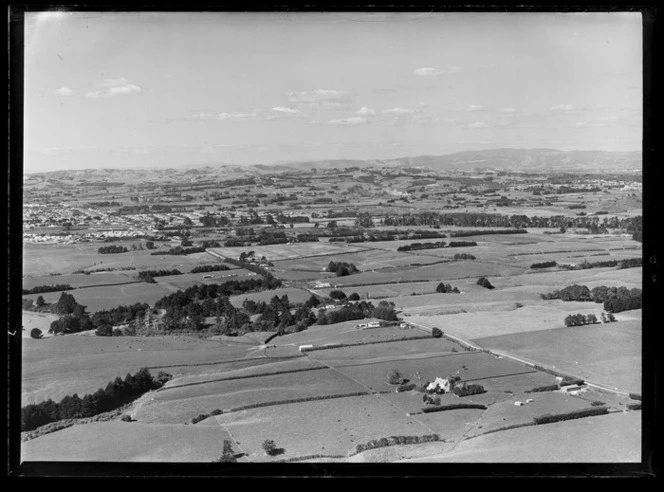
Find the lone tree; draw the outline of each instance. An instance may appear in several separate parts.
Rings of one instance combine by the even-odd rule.
[[[41,339],[43,336],[43,334],[41,330],[37,328],[33,328],[30,333],[30,337],[34,339]]]
[[[485,288],[489,289],[493,289],[494,287],[488,280],[486,277],[480,277],[477,282],[477,285],[479,285]]]
[[[39,307],[44,306],[46,303],[43,297],[43,296],[40,295],[36,300],[36,305]]]
[[[432,328],[432,336],[435,338],[441,338],[443,334],[442,330],[436,327]]]
[[[233,463],[238,462],[233,452],[231,441],[227,440],[224,440],[223,449],[223,453],[221,457],[214,462],[221,463]]]
[[[262,443],[262,447],[266,454],[270,456],[274,456],[280,453],[281,450],[277,447],[273,440],[266,440]]]
[[[403,380],[403,376],[401,372],[400,371],[396,369],[392,369],[388,374],[388,383],[394,385],[398,385],[402,384]]]

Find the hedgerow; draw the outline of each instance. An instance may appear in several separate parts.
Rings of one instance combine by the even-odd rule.
[[[485,410],[487,409],[486,405],[473,403],[453,403],[451,404],[442,405],[427,407],[423,407],[421,411],[427,413],[449,410],[462,409],[480,409]]]
[[[362,452],[373,449],[390,446],[403,445],[417,444],[440,441],[441,439],[438,434],[429,434],[431,435],[413,436],[393,436],[386,438],[375,439],[364,443],[357,443],[348,453],[348,458]]]
[[[534,424],[538,425],[581,418],[589,416],[600,415],[608,413],[608,408],[596,406],[595,407],[591,407],[566,413],[553,415],[550,414],[533,417]]]
[[[553,384],[551,385],[547,385],[538,387],[528,390],[524,391],[524,393],[528,393],[545,392],[554,391],[559,389],[559,385],[557,384]]]

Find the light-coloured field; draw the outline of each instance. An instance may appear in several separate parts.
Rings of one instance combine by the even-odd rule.
[[[494,337],[475,339],[474,342],[486,348],[499,350],[550,366],[600,384],[626,392],[641,393],[642,328],[640,320],[626,320],[613,323],[562,328]],[[628,313],[618,313],[616,317],[624,316]]]
[[[21,444],[21,461],[123,462],[211,462],[222,456],[224,440],[232,440],[231,436],[219,426],[207,426],[148,424],[133,422],[111,421],[113,422],[96,422],[78,425],[25,442]]]
[[[23,279],[23,289],[29,289],[39,286],[66,284],[70,285],[75,288],[102,285],[127,283],[137,280],[135,271],[126,271],[124,272],[118,272],[96,273],[87,275],[82,274],[31,277]]]
[[[44,337],[48,337],[52,336],[48,331],[52,322],[56,321],[59,317],[57,314],[33,312],[27,311],[22,311],[22,325],[23,327],[22,336],[29,338],[31,330],[35,328],[40,329]]]
[[[330,255],[336,252],[339,254],[345,254],[363,250],[365,248],[350,246],[346,243],[314,242],[316,243],[300,243],[272,245],[265,246],[237,247],[208,248],[212,251],[226,258],[238,259],[242,253],[247,253],[253,250],[256,257],[266,256],[269,261],[274,261],[321,255]]]
[[[641,412],[628,412],[604,415],[542,425],[518,428],[465,440],[451,450],[446,450],[441,453],[407,459],[401,462],[424,462],[439,463],[446,462],[469,463],[641,463]]]
[[[283,400],[340,395],[366,391],[362,386],[330,369],[323,369],[286,374],[270,374],[254,378],[210,381],[194,385],[175,387],[157,392],[151,399],[132,412],[132,417],[141,422],[150,423],[184,423],[201,414],[220,409],[225,412],[239,406],[272,402]]]
[[[406,415],[402,410],[388,403],[379,396],[369,395],[266,407],[219,415],[214,418],[221,426],[229,431],[247,454],[250,461],[264,461],[316,454],[345,455],[356,444],[394,435],[423,435],[433,433],[430,427],[420,423],[418,418]],[[266,439],[272,439],[278,448],[284,449],[284,453],[273,458],[265,456],[260,444]]]
[[[517,309],[504,303],[493,306],[487,306],[472,312],[465,312],[457,314],[438,314],[434,306],[426,306],[419,308],[411,308],[406,311],[413,314],[404,318],[409,322],[430,327],[437,327],[446,332],[469,340],[501,335],[517,334],[564,327],[564,318],[570,314],[594,314],[599,318],[603,309],[602,304],[590,302],[567,302],[558,300],[528,304]],[[619,319],[620,313],[615,316]]]

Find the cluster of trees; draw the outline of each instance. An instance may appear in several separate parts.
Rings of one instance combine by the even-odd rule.
[[[85,418],[116,409],[132,401],[144,393],[161,387],[173,377],[165,372],[159,372],[156,378],[152,376],[147,368],[143,368],[133,375],[127,374],[124,380],[119,377],[93,394],[88,394],[81,398],[76,394],[65,396],[58,404],[50,399],[41,403],[28,405],[21,409],[21,431],[29,431],[46,424],[60,420],[76,418]]]
[[[557,266],[557,262],[555,261],[545,261],[547,262],[542,262],[534,263],[530,265],[530,268],[533,269],[547,268]]]
[[[593,313],[587,315],[579,314],[568,315],[564,320],[565,326],[580,326],[590,324],[594,324],[599,323],[598,319]],[[603,312],[601,314],[601,322],[604,323],[617,321],[614,316],[611,312],[607,313]]]
[[[70,290],[75,288],[68,284],[57,284],[55,285],[47,285],[37,286],[30,289],[22,289],[22,295],[23,295],[52,292]]]
[[[98,336],[121,336],[123,335],[132,336],[136,335],[136,329],[135,320],[139,319],[143,319],[152,311],[150,307],[147,303],[134,303],[136,304],[125,306],[121,306],[108,310],[95,312],[91,317],[92,322],[96,328],[95,334]],[[119,329],[113,329],[114,325],[130,324],[123,332]]]
[[[284,334],[290,327],[294,331],[300,332],[315,323],[317,319],[314,313],[310,309],[313,305],[317,305],[320,301],[314,296],[306,303],[298,307],[293,311],[293,306],[290,302],[288,296],[284,295],[280,298],[276,295],[267,303],[263,301],[257,302],[247,299],[243,302],[243,308],[246,313],[252,315],[261,313],[259,318],[254,322],[240,328],[244,331],[277,331],[278,334]]]
[[[192,247],[184,248],[181,246],[177,246],[173,248],[171,248],[166,252],[154,252],[150,255],[187,255],[189,254],[205,252],[206,248],[201,246],[202,247]]]
[[[627,310],[638,309],[642,308],[642,290],[637,288],[629,289],[623,286],[619,287],[608,287],[603,285],[596,287],[591,290],[587,286],[575,284],[552,292],[541,296],[544,300],[553,299],[560,299],[564,301],[592,301],[598,303],[603,303],[604,310],[615,313]]]
[[[338,262],[330,261],[327,267],[327,271],[330,272],[335,273],[337,277],[346,276],[359,272],[359,271],[354,264],[345,262]]]
[[[431,249],[444,248],[447,243],[443,241],[438,242],[424,243],[412,243],[409,245],[404,245],[397,248],[397,251],[414,251],[427,249]]]
[[[54,334],[65,333],[72,333],[94,329],[94,325],[85,309],[86,307],[77,303],[73,295],[62,292],[60,299],[56,303],[51,306],[50,310],[55,313],[62,316],[50,324],[49,332]]]
[[[297,234],[295,237],[295,242],[319,242],[319,239],[317,235],[311,234]]]
[[[386,301],[380,301],[379,305],[374,307],[372,303],[365,301],[360,301],[353,304],[349,304],[337,309],[320,313],[318,319],[317,323],[321,325],[332,324],[344,321],[367,318],[371,317],[387,321],[396,321],[398,318],[394,304]]]
[[[475,256],[467,253],[460,253],[454,255],[454,260],[475,260],[476,258]]]
[[[201,247],[206,248],[210,248],[219,247],[221,246],[219,242],[216,241],[212,241],[204,240],[199,243]]]
[[[138,278],[142,281],[149,283],[155,283],[154,277],[176,275],[182,275],[183,273],[177,269],[169,270],[162,269],[164,270],[146,270],[138,272]]]
[[[217,271],[225,271],[231,269],[227,265],[219,264],[215,264],[211,265],[205,265],[194,267],[189,273],[201,273]]]
[[[460,292],[457,287],[452,288],[452,287],[449,283],[445,284],[441,281],[436,288],[436,292],[439,293],[460,293]]]
[[[460,247],[477,246],[477,243],[474,241],[451,241],[448,246],[449,247]]]
[[[567,264],[558,265],[563,269],[570,270],[581,270],[593,268],[610,267],[617,267],[621,269],[642,266],[642,258],[629,258],[631,259],[619,260],[608,260],[596,262],[589,262],[585,260],[581,263],[573,265]]]
[[[128,248],[121,246],[108,245],[110,246],[105,246],[98,248],[98,254],[109,254],[124,253],[128,252]]]
[[[343,291],[339,290],[333,290],[329,293],[329,297],[333,299],[342,300],[347,298],[346,294]]]

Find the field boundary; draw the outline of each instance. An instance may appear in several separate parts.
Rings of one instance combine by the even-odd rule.
[[[216,379],[198,382],[187,383],[179,385],[160,388],[157,392],[169,390],[213,383],[220,382],[254,378],[259,377],[287,374],[318,370],[327,369],[329,368],[326,366],[320,366],[322,367],[317,367],[298,369],[282,371],[270,373],[263,373],[252,375],[247,375]]]
[[[232,413],[240,411],[270,406],[274,406],[287,404],[308,402],[351,397],[360,396],[367,396],[391,393],[393,391],[363,391],[361,392],[356,392],[343,394],[319,396],[307,397],[293,399],[279,400],[235,407],[223,411],[223,414]]]

